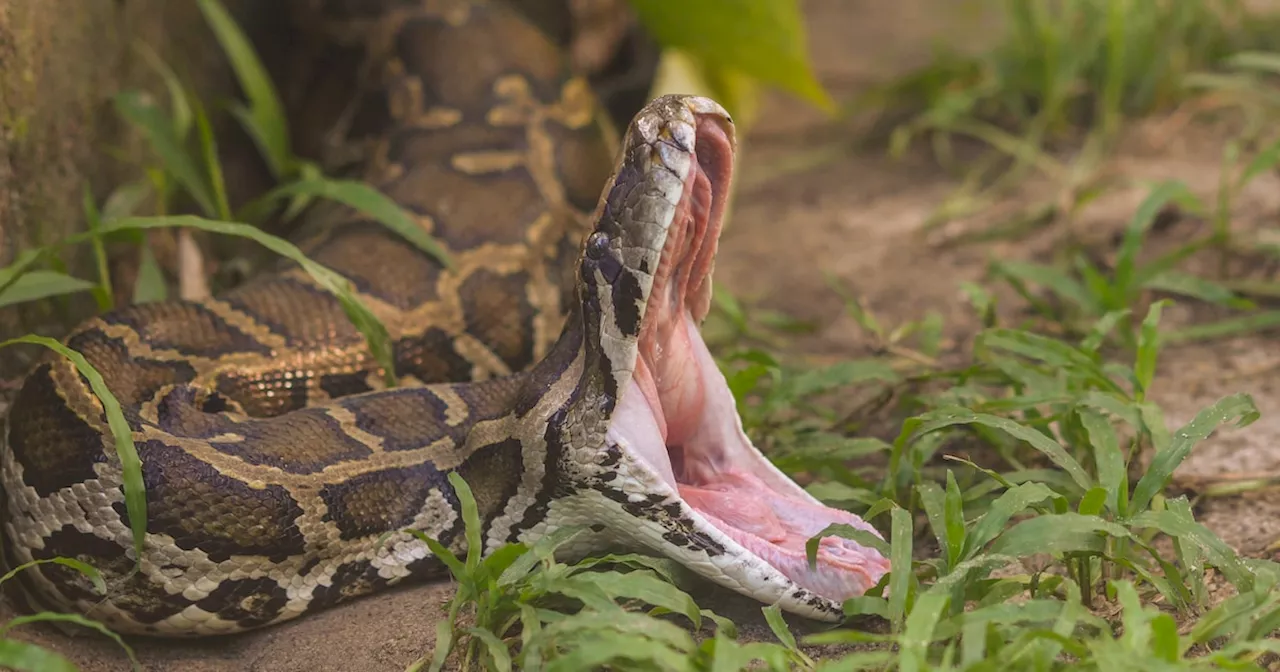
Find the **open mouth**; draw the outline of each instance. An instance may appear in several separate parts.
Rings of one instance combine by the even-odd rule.
[[[694,163],[684,184],[684,193],[668,231],[643,322],[635,371],[615,410],[609,432],[610,438],[637,456],[706,523],[801,588],[836,602],[865,593],[889,571],[889,561],[875,550],[841,538],[827,537],[820,542],[815,569],[810,569],[805,552],[806,541],[834,522],[876,533],[871,526],[853,514],[822,505],[769,462],[744,433],[731,391],[697,330],[711,303],[711,275],[732,169],[733,143],[721,119],[713,115],[698,115]]]

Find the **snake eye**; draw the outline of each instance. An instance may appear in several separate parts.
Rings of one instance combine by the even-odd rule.
[[[594,260],[598,260],[604,257],[610,245],[610,237],[605,233],[597,231],[592,233],[588,239],[586,247],[586,253],[588,257]]]

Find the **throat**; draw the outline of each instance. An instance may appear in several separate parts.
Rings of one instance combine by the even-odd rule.
[[[727,382],[700,337],[692,316],[686,313],[675,328],[654,330],[641,344],[634,373],[615,410],[609,430],[612,441],[636,457],[708,525],[797,584],[837,601],[861,594],[881,579],[889,564],[877,551],[848,540],[828,536],[820,542],[815,569],[807,565],[805,542],[832,523],[843,523],[876,535],[872,527],[853,514],[823,505],[770,464],[746,436]]]

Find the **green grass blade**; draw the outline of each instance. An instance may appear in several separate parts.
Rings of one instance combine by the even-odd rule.
[[[117,634],[98,622],[77,614],[65,613],[40,612],[33,614],[14,617],[0,628],[0,634],[6,633],[13,628],[32,623],[49,623],[53,622],[73,624],[93,630],[114,641],[127,655],[135,672],[142,669],[132,648]]]
[[[1132,538],[1132,534],[1122,526],[1096,517],[1067,512],[1062,514],[1043,515],[1021,521],[1001,534],[992,545],[991,553],[1022,557],[1045,553],[1085,552],[1098,553],[1104,549],[1104,534],[1116,538]]]
[[[21,251],[11,264],[0,269],[0,296],[4,296],[12,285],[16,283],[23,274],[28,272],[28,269],[44,256],[47,250],[40,248],[34,248]]]
[[[1159,301],[1152,304],[1147,315],[1142,322],[1138,338],[1136,360],[1134,365],[1135,393],[1136,401],[1140,403],[1144,400],[1147,393],[1155,376],[1157,359],[1160,347],[1160,335],[1158,331],[1159,320],[1166,301]]]
[[[782,615],[781,609],[775,604],[762,608],[761,610],[770,629],[779,642],[789,650],[793,651],[798,650],[797,642],[793,634],[790,630]]]
[[[902,629],[907,609],[908,599],[914,577],[912,566],[913,532],[913,523],[911,515],[906,509],[894,508],[891,512],[891,533],[889,599],[889,619],[895,631]]]
[[[100,285],[55,271],[33,270],[19,276],[0,294],[0,308],[21,303],[97,289]]]
[[[1120,491],[1127,486],[1125,457],[1119,445],[1116,433],[1110,422],[1100,413],[1090,408],[1080,407],[1076,411],[1092,446],[1099,485],[1106,491],[1105,506],[1118,516],[1123,516],[1124,512],[1120,510],[1119,503],[1124,500]]]
[[[1131,500],[1131,511],[1137,513],[1146,511],[1153,497],[1167,486],[1176,468],[1186,459],[1192,448],[1219,427],[1232,419],[1236,419],[1235,426],[1240,427],[1247,426],[1261,416],[1250,394],[1239,393],[1224,398],[1196,415],[1194,419],[1175,432],[1169,446],[1157,452],[1149,468],[1136,485]]]
[[[1248,310],[1255,307],[1253,302],[1238,295],[1223,285],[1190,274],[1174,271],[1165,271],[1143,282],[1144,288],[1184,296],[1217,305],[1243,310]]]
[[[963,507],[963,495],[952,471],[948,468],[945,502],[945,524],[947,531],[947,543],[944,547],[948,555],[948,566],[953,568],[961,561],[965,543],[966,529]]]
[[[459,473],[453,471],[448,474],[448,480],[460,502],[465,534],[468,546],[466,560],[466,565],[469,572],[473,571],[479,565],[483,552],[483,543],[481,537],[482,526],[474,496],[469,486]]]
[[[980,517],[966,536],[962,559],[970,559],[989,542],[998,536],[1011,518],[1032,506],[1060,496],[1045,484],[1032,482],[1013,486],[1001,495],[989,505],[987,512]]]
[[[47,564],[57,564],[77,571],[89,578],[98,594],[106,594],[107,587],[99,571],[94,567],[76,559],[63,557],[56,557],[52,558],[32,560],[15,567],[0,577],[0,586],[21,572],[38,565]]]
[[[218,209],[203,171],[183,146],[182,141],[178,138],[171,122],[149,97],[138,92],[126,91],[116,95],[114,99],[116,109],[125,120],[142,131],[152,149],[160,159],[164,168],[186,191],[207,216],[214,216]]]
[[[445,249],[415,222],[403,208],[378,190],[366,184],[354,181],[318,178],[298,181],[277,188],[261,199],[260,203],[275,202],[282,199],[303,196],[329,199],[350,207],[374,219],[418,248],[435,258],[447,268],[453,268],[451,259]]]
[[[141,304],[162,301],[168,299],[168,289],[166,280],[149,244],[145,240],[139,247],[139,264],[132,299],[132,304]]]
[[[491,631],[485,628],[466,628],[463,632],[482,642],[493,663],[492,669],[502,672],[509,672],[513,669],[510,652],[506,644]]]
[[[1088,353],[1096,353],[1103,344],[1108,335],[1112,333],[1120,321],[1131,315],[1131,309],[1110,310],[1097,320],[1081,343],[1080,348]]]
[[[1277,139],[1260,151],[1250,162],[1242,173],[1237,183],[1237,190],[1252,182],[1258,175],[1273,170],[1280,165],[1280,139]]]
[[[98,305],[99,311],[104,312],[110,310],[114,307],[114,295],[111,278],[110,267],[104,243],[100,235],[96,235],[102,220],[101,215],[94,201],[91,189],[86,183],[83,193],[83,212],[86,218],[87,228],[93,235],[90,241],[93,251],[96,269],[98,273],[98,282],[93,291],[94,297]]]
[[[1102,307],[1098,300],[1086,288],[1073,278],[1057,269],[1045,265],[1018,261],[1006,260],[992,264],[992,272],[998,275],[1015,278],[1024,283],[1038,284],[1050,290],[1069,302],[1074,303],[1081,310],[1089,314],[1102,312]]]
[[[821,539],[828,537],[837,537],[851,540],[863,546],[874,549],[883,554],[887,554],[891,551],[889,545],[881,538],[867,530],[859,529],[845,523],[834,523],[827,526],[816,535],[806,541],[806,555],[811,569],[816,567],[816,559]]]
[[[348,280],[337,273],[309,259],[292,243],[246,224],[206,219],[192,216],[162,216],[158,217],[130,217],[113,220],[104,224],[103,233],[118,231],[166,228],[192,228],[210,232],[247,238],[299,264],[325,289],[337,298],[347,316],[366,339],[373,359],[381,367],[384,380],[388,386],[395,386],[396,380],[390,337],[385,327],[357,296]]]
[[[267,73],[254,51],[250,42],[218,0],[197,0],[197,4],[214,33],[233,68],[241,88],[248,99],[248,107],[237,105],[232,108],[232,112],[258,146],[273,175],[278,179],[284,178],[292,168],[293,157],[289,142],[289,131],[283,106]]]
[[[696,629],[701,627],[701,616],[700,609],[691,596],[673,585],[645,571],[622,572],[608,571],[593,571],[575,574],[572,580],[594,585],[612,598],[630,598],[686,616]]]
[[[1131,295],[1137,289],[1132,287],[1137,267],[1137,256],[1147,232],[1161,210],[1165,207],[1190,193],[1184,184],[1177,182],[1163,182],[1155,187],[1142,202],[1126,227],[1123,240],[1118,252],[1114,274],[1114,286],[1125,296]]]
[[[1169,343],[1183,343],[1215,340],[1233,336],[1254,333],[1280,326],[1280,310],[1267,310],[1227,319],[1201,324],[1192,325],[1164,335],[1165,341]]]
[[[33,335],[27,335],[1,342],[0,348],[21,343],[40,345],[54,351],[71,361],[79,373],[87,379],[93,392],[102,405],[121,465],[123,486],[128,519],[132,534],[137,567],[141,566],[146,531],[147,513],[146,496],[142,473],[142,465],[137,453],[131,430],[118,401],[107,386],[101,375],[81,354],[50,338]]]
[[[1155,529],[1197,547],[1207,561],[1217,568],[1241,592],[1252,590],[1254,579],[1253,574],[1241,561],[1240,557],[1214,533],[1189,516],[1170,510],[1146,511],[1131,518],[1126,522],[1132,527]]]
[[[0,639],[0,667],[21,672],[78,672],[79,668],[62,655],[32,643],[8,639]]]
[[[950,530],[946,521],[946,493],[934,483],[930,482],[917,484],[916,489],[925,512],[927,520],[939,547],[944,553],[948,569],[951,565],[949,535]],[[815,568],[811,559],[810,568]]]
[[[1060,444],[1041,433],[1011,420],[992,415],[979,413],[960,407],[950,407],[928,412],[911,419],[903,428],[899,441],[914,440],[926,434],[955,425],[978,425],[999,430],[1017,439],[1024,441],[1043,454],[1065,471],[1084,491],[1093,486],[1092,479],[1078,462]]]
[[[186,139],[190,130],[192,122],[192,112],[188,102],[187,92],[175,72],[168,66],[154,49],[142,42],[135,45],[140,54],[164,81],[169,95],[170,103],[170,115],[175,135],[180,141]]]
[[[915,672],[935,669],[929,663],[928,650],[933,638],[933,633],[945,610],[949,597],[946,593],[925,592],[917,601],[907,618],[902,635],[899,640],[900,654],[900,672]]]
[[[215,218],[225,220],[232,219],[231,209],[228,201],[223,174],[212,127],[202,105],[193,96],[193,107],[198,144],[205,171],[206,182],[210,187],[211,196],[215,209]]]

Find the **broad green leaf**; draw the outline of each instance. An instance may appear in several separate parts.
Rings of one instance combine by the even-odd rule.
[[[741,72],[766,83],[777,85],[817,105],[825,111],[832,111],[834,106],[827,93],[812,74],[803,20],[795,0],[687,0],[681,3],[673,3],[662,0],[630,0],[630,4],[645,27],[662,45],[681,48],[711,65]]]
[[[141,567],[147,520],[146,496],[142,473],[142,465],[137,453],[131,429],[118,401],[111,392],[100,374],[81,354],[50,338],[32,334],[0,342],[0,348],[21,343],[40,345],[56,352],[71,361],[79,373],[87,379],[93,392],[101,403],[121,466],[127,516],[131,530],[137,567]]]
[[[1194,419],[1175,432],[1168,447],[1157,451],[1147,471],[1142,477],[1135,488],[1131,500],[1131,511],[1140,513],[1148,508],[1153,497],[1167,486],[1175,470],[1186,458],[1193,447],[1222,425],[1236,418],[1235,427],[1247,426],[1261,416],[1250,395],[1239,393],[1224,398],[1196,415]]]
[[[126,90],[116,95],[114,99],[117,112],[130,123],[142,131],[152,149],[160,159],[166,172],[181,185],[207,216],[214,216],[218,211],[207,181],[207,177],[176,135],[171,122],[147,95]]]
[[[105,222],[100,232],[107,233],[116,231],[184,227],[251,239],[266,248],[299,264],[324,288],[337,298],[347,316],[366,339],[373,359],[381,367],[384,380],[389,387],[394,387],[397,381],[389,334],[384,326],[356,295],[349,281],[337,273],[309,259],[292,243],[246,224],[214,220],[191,216],[163,216],[159,217],[127,217]],[[74,242],[79,238],[72,235],[67,241]]]
[[[291,170],[293,158],[289,143],[289,132],[283,106],[267,73],[256,55],[250,42],[218,0],[197,0],[198,5],[216,36],[235,72],[241,88],[248,99],[248,106],[237,104],[232,107],[232,112],[255,142],[275,177],[281,179]]]
[[[9,639],[0,639],[0,667],[18,672],[78,672],[78,668],[69,660],[59,654],[32,643]]]
[[[358,181],[317,178],[291,182],[275,189],[260,199],[257,203],[272,203],[282,199],[304,196],[329,199],[350,207],[374,219],[418,248],[435,258],[446,268],[452,268],[452,261],[442,246],[415,222],[401,206],[373,187]]]
[[[33,270],[18,276],[0,295],[0,307],[57,296],[92,290],[99,286],[94,283],[55,271],[43,270]]]

